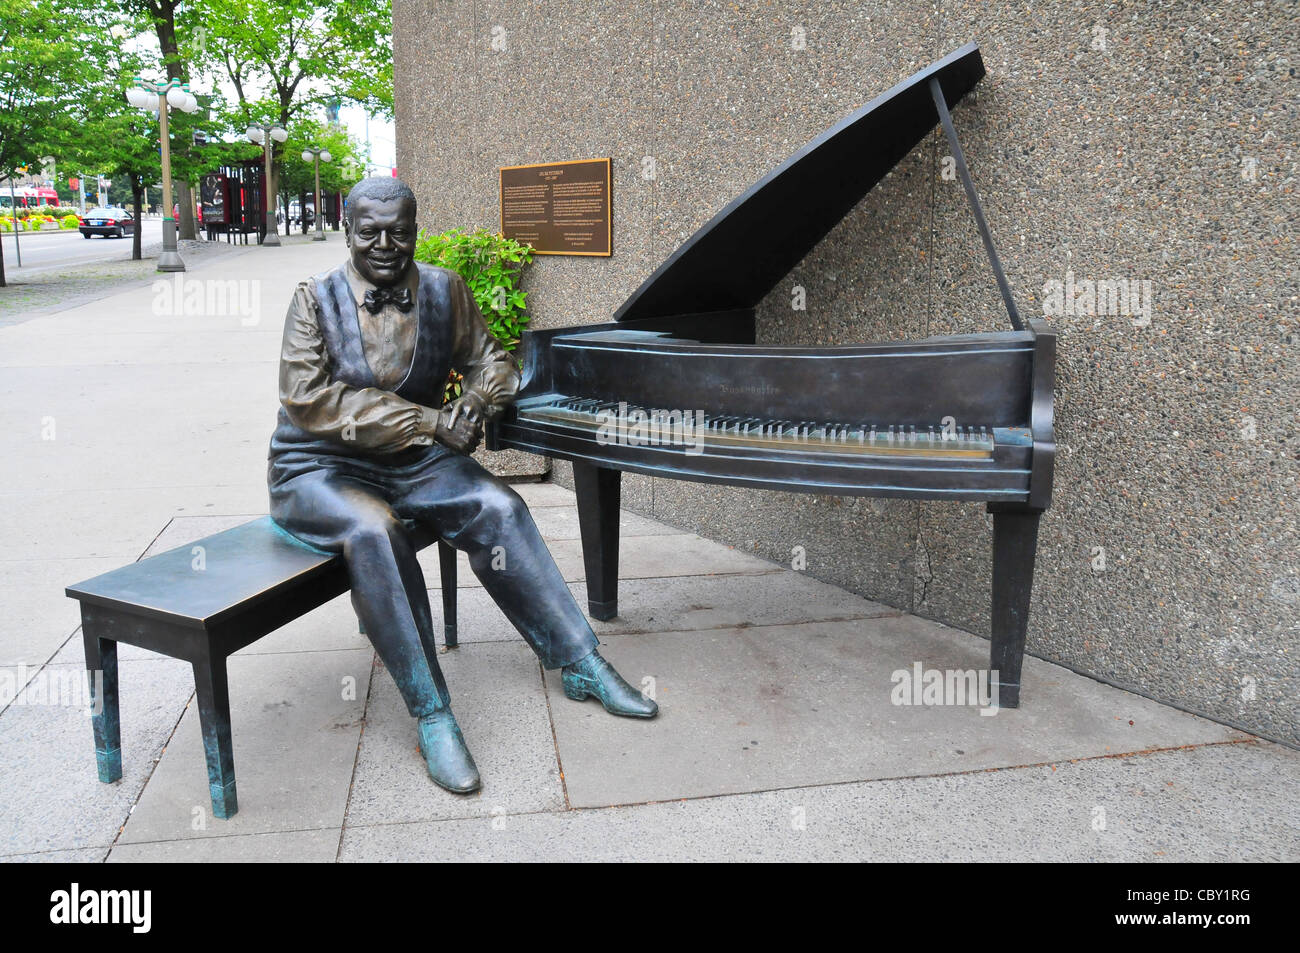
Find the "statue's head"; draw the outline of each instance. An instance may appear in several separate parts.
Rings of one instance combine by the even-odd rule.
[[[404,277],[412,263],[416,240],[416,200],[413,192],[405,183],[394,177],[374,176],[362,180],[349,191],[347,206],[347,241],[353,266],[361,276],[378,286],[393,286]]]

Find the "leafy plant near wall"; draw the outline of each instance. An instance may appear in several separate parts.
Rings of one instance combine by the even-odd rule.
[[[468,232],[455,228],[437,235],[422,231],[416,241],[415,260],[456,271],[466,281],[491,332],[507,351],[515,349],[529,320],[526,308],[526,292],[520,290],[522,271],[533,260],[533,250],[530,246],[482,229]],[[446,400],[460,396],[462,383],[460,375],[453,371],[447,387]]]

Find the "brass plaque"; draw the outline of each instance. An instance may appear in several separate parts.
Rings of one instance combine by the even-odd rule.
[[[505,237],[529,243],[538,254],[611,256],[612,250],[611,158],[594,159],[505,167],[500,168],[501,232]]]

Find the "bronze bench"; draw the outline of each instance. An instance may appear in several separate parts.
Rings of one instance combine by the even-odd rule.
[[[90,672],[93,729],[99,779],[108,784],[122,777],[118,684],[117,642],[123,642],[192,663],[214,816],[227,819],[237,812],[226,657],[350,589],[343,557],[320,552],[292,538],[266,516],[238,526],[65,588],[68,596],[81,602],[82,628],[87,668]],[[424,529],[411,528],[417,550],[438,542],[446,647],[456,647],[456,553],[452,547]],[[93,676],[97,670],[103,672],[102,688]]]

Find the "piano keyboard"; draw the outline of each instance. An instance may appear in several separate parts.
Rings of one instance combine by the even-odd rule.
[[[712,417],[705,412],[703,429],[698,428],[698,412],[687,412],[687,426],[683,426],[681,413],[666,417],[666,413],[621,402],[551,396],[517,404],[519,422],[569,427],[592,432],[605,431],[610,443],[661,446],[695,445],[707,449],[743,448],[789,450],[805,452],[936,457],[992,458],[996,447],[992,431],[985,427],[921,427],[856,423],[776,420],[725,415]]]

